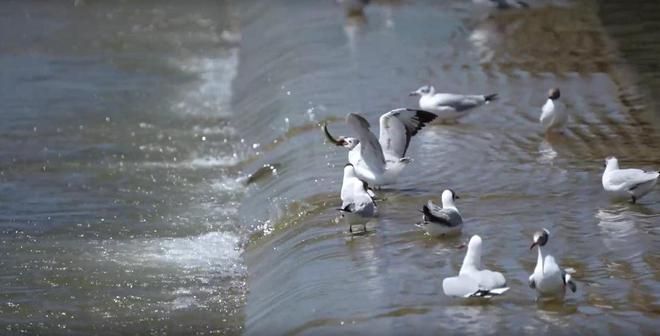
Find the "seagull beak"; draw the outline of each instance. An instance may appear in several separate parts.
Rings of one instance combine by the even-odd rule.
[[[420,94],[416,91],[412,91],[414,92],[410,92],[409,95],[410,96],[417,96]]]
[[[530,249],[531,251],[538,243],[537,242],[533,242],[533,244],[531,244]]]
[[[344,145],[344,141],[342,139],[341,141],[334,138],[329,132],[327,127],[327,123],[324,123],[322,127],[326,139],[337,146],[342,146]]]
[[[459,196],[455,194],[454,195],[455,199],[460,199],[460,196]]]

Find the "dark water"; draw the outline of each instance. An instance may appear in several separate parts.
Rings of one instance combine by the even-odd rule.
[[[347,20],[333,1],[130,1],[4,1],[0,6],[0,131],[0,333],[53,334],[410,334],[466,333],[565,334],[650,334],[658,327],[660,263],[658,255],[660,196],[654,191],[637,205],[610,202],[600,189],[603,157],[615,154],[625,166],[660,168],[657,102],[658,85],[656,20],[659,6],[611,1],[534,2],[531,10],[493,12],[464,1],[377,1],[367,9],[367,20]],[[337,134],[349,134],[341,119],[348,112],[361,112],[374,124],[381,113],[397,107],[416,105],[406,93],[429,82],[441,91],[499,93],[500,99],[453,126],[433,125],[416,135],[408,154],[415,159],[394,188],[384,190],[373,234],[351,239],[335,218],[345,152],[324,144],[318,125],[326,120]],[[441,278],[457,273],[464,253],[454,247],[474,234],[484,237],[484,265],[505,273],[512,290],[489,303],[465,303],[442,295]],[[537,257],[529,248],[531,234],[543,226],[552,232],[550,249],[562,266],[574,268],[578,291],[561,304],[537,304],[526,282]],[[432,240],[412,224],[420,220],[417,208],[428,199],[437,199],[445,187],[462,195],[458,205],[466,220],[462,237]],[[572,117],[566,135],[544,138],[537,120],[548,87],[559,86]]]

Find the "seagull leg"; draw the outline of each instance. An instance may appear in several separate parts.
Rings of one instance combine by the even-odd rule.
[[[637,199],[636,198],[633,194],[632,196],[632,203],[635,204]]]

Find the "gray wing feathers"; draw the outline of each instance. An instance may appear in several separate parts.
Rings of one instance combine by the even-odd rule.
[[[424,221],[445,225],[449,227],[453,227],[462,224],[462,219],[459,213],[458,213],[453,209],[444,209],[440,207],[435,205],[430,201],[425,205],[423,206],[422,211],[424,215]]]
[[[384,114],[380,117],[380,133],[379,142],[385,154],[389,160],[396,160],[404,157],[412,137],[428,123],[432,121],[438,116],[434,114],[426,111],[413,109],[399,108]]]
[[[437,100],[436,105],[441,106],[446,106],[451,107],[460,112],[466,110],[482,105],[486,102],[486,97],[482,95],[469,95],[447,94],[439,94]]]
[[[356,114],[350,113],[346,116],[346,122],[357,135],[360,142],[360,152],[362,156],[367,164],[372,163],[385,164],[385,160],[381,146],[376,137],[370,130],[370,124],[361,116]]]
[[[658,178],[658,172],[646,172],[642,170],[638,169],[623,169],[617,171],[612,174],[610,182],[616,185],[624,185],[627,189],[631,190],[645,183],[653,181]]]

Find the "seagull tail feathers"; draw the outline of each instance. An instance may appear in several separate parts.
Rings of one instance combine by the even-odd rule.
[[[490,297],[502,295],[504,293],[509,290],[509,287],[504,287],[502,288],[497,288],[489,290],[485,289],[480,289],[475,292],[465,295],[466,298],[473,297],[492,298]]]
[[[422,210],[419,211],[423,213],[425,217],[429,217],[431,214],[431,212],[427,205],[423,205]]]

